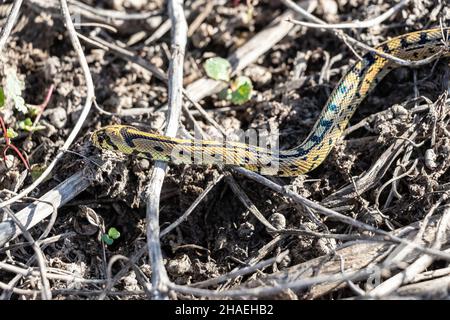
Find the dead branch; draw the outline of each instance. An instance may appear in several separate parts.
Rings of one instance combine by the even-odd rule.
[[[169,111],[167,127],[164,134],[170,137],[174,137],[178,130],[178,125],[181,113],[183,78],[183,67],[185,48],[187,40],[187,24],[184,15],[182,0],[171,0],[169,3],[169,13],[172,23],[172,55],[169,68],[169,104]],[[168,167],[167,162],[156,161],[152,173],[151,178],[146,191],[147,215],[147,240],[150,260],[153,269],[152,278],[152,286],[153,294],[155,299],[163,299],[167,298],[167,290],[166,283],[169,282],[163,262],[160,241],[159,216],[159,201],[161,189],[165,174]]]

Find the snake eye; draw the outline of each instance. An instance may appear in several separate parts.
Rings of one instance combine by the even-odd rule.
[[[109,150],[109,144],[103,142],[107,141],[108,137],[104,129],[100,129],[100,130],[95,131],[92,136],[92,142],[96,147],[101,148],[108,148]]]

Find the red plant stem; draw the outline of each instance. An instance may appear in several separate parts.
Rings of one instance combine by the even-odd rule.
[[[54,85],[52,84],[49,89],[45,98],[44,102],[38,106],[39,109],[35,119],[33,123],[33,127],[35,127],[42,115],[50,100],[54,89]],[[32,130],[30,133],[31,134]]]
[[[6,124],[5,126],[5,124],[2,116],[0,116],[0,123],[4,138],[7,145],[11,144],[10,143],[10,140],[7,134]]]
[[[11,148],[18,156],[21,160],[25,166],[27,170],[30,170],[30,166],[29,166],[28,162],[19,150],[13,143],[12,145],[10,138],[8,137],[7,130],[6,126],[4,122],[3,117],[0,116],[0,124],[3,132],[3,136],[5,140],[6,146],[3,150],[3,157],[6,164],[6,152]]]
[[[44,101],[40,106],[40,107],[42,110],[43,111],[45,109],[49,102],[52,95],[54,89],[54,85],[52,84],[49,89],[46,96]]]

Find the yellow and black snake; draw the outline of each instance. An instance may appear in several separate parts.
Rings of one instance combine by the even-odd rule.
[[[106,126],[94,132],[92,136],[93,144],[100,148],[114,150],[127,154],[133,154],[150,159],[189,164],[224,164],[241,166],[265,175],[290,176],[297,176],[305,173],[315,168],[322,163],[342,133],[359,104],[387,73],[398,66],[393,62],[370,51],[362,57],[363,59],[356,63],[341,80],[329,98],[310,134],[299,146],[288,150],[277,151],[237,142],[224,142],[173,138],[157,134],[144,132],[129,126],[119,125]],[[439,52],[443,53],[437,56],[449,56],[449,45],[450,28],[444,29],[432,29],[410,33],[392,39],[381,44],[377,49],[378,50],[405,60],[415,61],[432,56]]]

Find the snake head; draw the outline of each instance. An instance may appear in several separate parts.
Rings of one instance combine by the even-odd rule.
[[[95,131],[94,132],[91,137],[91,140],[92,144],[98,148],[105,148],[106,146],[105,142],[108,141],[108,136],[104,127],[100,129]]]
[[[92,134],[91,138],[92,144],[98,148],[117,151],[119,149],[117,146],[117,142],[121,140],[120,129],[125,126],[112,125],[114,126],[107,126],[103,128],[97,130]]]

